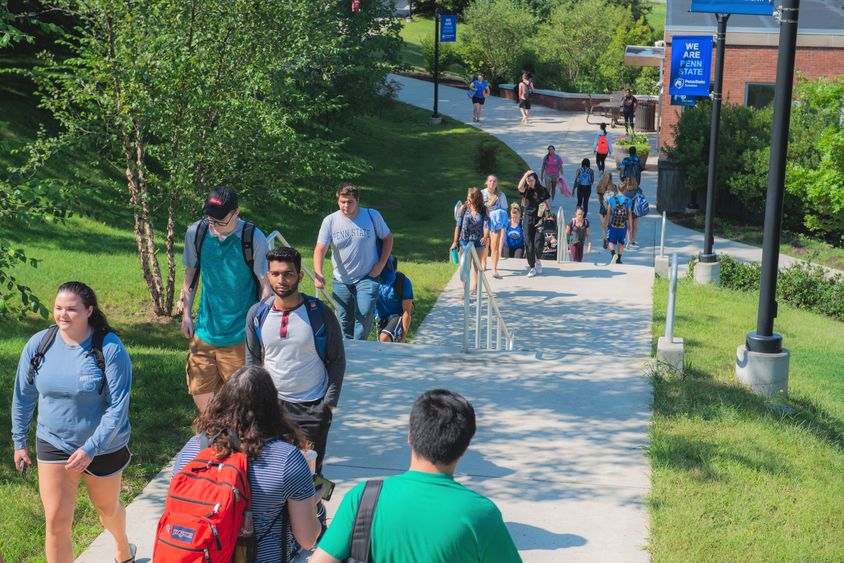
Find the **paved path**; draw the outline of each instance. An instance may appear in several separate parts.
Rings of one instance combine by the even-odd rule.
[[[488,98],[484,107],[481,124],[472,123],[472,107],[465,90],[441,85],[439,89],[439,113],[479,128],[495,136],[515,151],[532,167],[539,170],[548,145],[553,144],[565,160],[564,174],[570,185],[573,185],[574,175],[583,158],[590,158],[595,169],[592,147],[597,126],[587,124],[584,112],[564,112],[536,105],[531,111],[531,124],[521,125],[519,110],[513,101],[495,97]],[[642,187],[646,197],[652,204],[652,213],[641,219],[638,238],[641,249],[625,255],[624,261],[641,265],[653,265],[653,258],[659,251],[660,217],[655,211],[657,179],[657,155],[653,151],[648,160],[647,170],[642,174]],[[665,254],[678,253],[682,265],[702,251],[703,234],[668,221]],[[398,95],[400,101],[425,109],[433,109],[433,83],[402,76],[393,75],[402,87]],[[714,247],[715,252],[728,254],[742,261],[761,262],[762,249],[716,236]],[[594,226],[593,238],[600,239],[597,195],[593,191],[589,207],[588,219]],[[565,208],[566,218],[571,218],[577,199],[557,197],[554,203]],[[780,254],[780,268],[800,260]],[[515,186],[503,185],[506,194],[512,198],[517,194]],[[623,127],[610,128],[612,134],[623,134]],[[455,200],[463,197],[462,187],[455,190]],[[613,161],[611,156],[607,161],[608,165]],[[607,257],[602,255],[601,260],[606,261]]]

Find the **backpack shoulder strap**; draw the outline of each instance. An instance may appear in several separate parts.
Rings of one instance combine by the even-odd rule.
[[[193,292],[196,288],[200,274],[201,260],[202,245],[209,228],[209,224],[207,219],[203,218],[198,224],[194,239],[194,246],[197,260],[196,261],[196,266],[194,274],[190,284],[190,290]]]
[[[275,298],[276,297],[270,297],[265,300],[258,303],[255,307],[256,307],[253,317],[252,328],[257,337],[262,349],[263,349],[262,330],[261,332],[262,327],[268,316],[272,308],[272,304]]]
[[[327,338],[325,324],[325,320],[320,300],[315,297],[303,294],[307,314],[313,333],[314,342],[317,353],[324,363],[326,359],[326,350]]]
[[[46,353],[50,349],[54,342],[58,331],[59,330],[57,325],[51,325],[42,337],[35,353],[30,360],[30,366],[28,371],[27,380],[30,385],[34,384],[34,379]]]
[[[396,272],[395,279],[393,285],[394,291],[398,298],[400,302],[403,301],[403,287],[405,279],[405,275],[401,272]]]
[[[245,220],[241,232],[241,244],[243,257],[253,279],[255,285],[256,299],[259,299],[261,294],[261,284],[254,272],[254,236],[256,225]]]
[[[360,499],[354,521],[350,542],[349,562],[369,563],[370,558],[371,533],[375,510],[383,484],[383,480],[371,480],[367,481]]]
[[[104,392],[107,381],[106,372],[106,365],[103,350],[104,339],[110,333],[105,330],[96,330],[93,335],[90,352],[93,356],[99,368],[102,372],[103,376],[99,391],[101,396]]]

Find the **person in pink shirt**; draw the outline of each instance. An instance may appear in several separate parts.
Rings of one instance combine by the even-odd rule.
[[[546,186],[549,191],[552,201],[554,198],[558,180],[563,172],[563,159],[557,154],[553,145],[549,145],[547,149],[547,155],[543,158],[540,173],[541,182]]]

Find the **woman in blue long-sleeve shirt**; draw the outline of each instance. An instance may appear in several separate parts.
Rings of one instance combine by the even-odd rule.
[[[50,563],[72,562],[74,558],[71,531],[79,480],[84,478],[90,497],[103,525],[116,540],[116,562],[134,561],[134,546],[129,544],[126,532],[125,511],[119,500],[123,470],[132,458],[128,448],[130,433],[128,414],[131,380],[131,361],[122,343],[108,324],[90,287],[80,282],[67,282],[58,288],[53,310],[56,326],[36,333],[24,348],[17,371],[12,406],[12,430],[15,468],[32,465],[26,442],[36,403],[38,408],[36,443],[40,495],[45,510],[46,524],[45,554]],[[43,350],[51,335],[54,339],[39,361],[38,352]]]

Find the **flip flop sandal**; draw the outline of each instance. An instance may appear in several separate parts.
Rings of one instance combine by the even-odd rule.
[[[130,544],[130,551],[131,557],[121,562],[117,561],[117,559],[114,559],[115,563],[134,563],[135,561],[136,556],[137,552],[137,546],[134,544]]]

